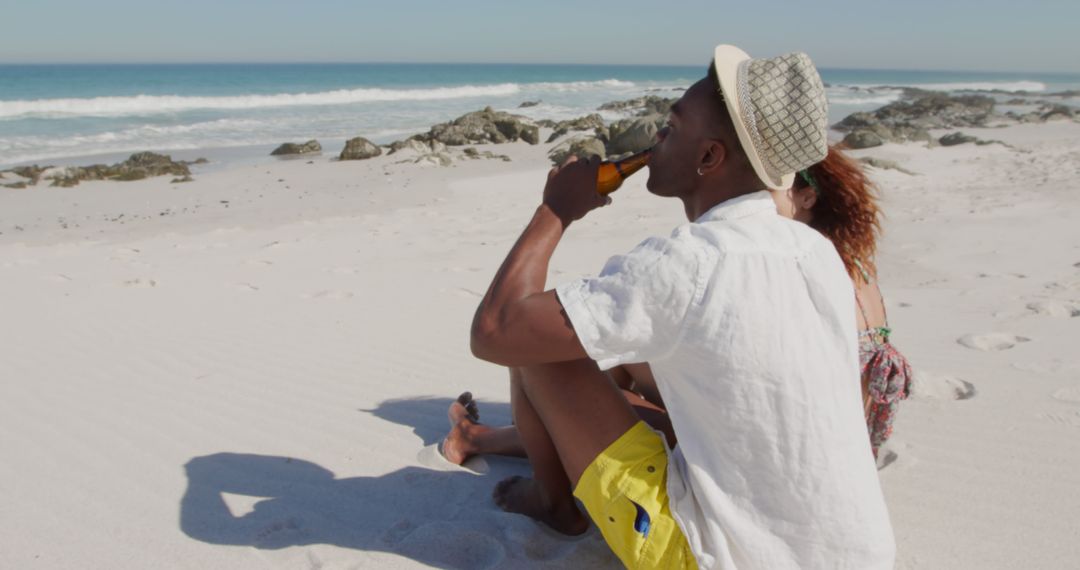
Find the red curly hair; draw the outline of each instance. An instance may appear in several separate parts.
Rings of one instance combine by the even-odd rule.
[[[857,262],[871,275],[876,275],[875,256],[877,239],[881,231],[879,218],[881,213],[877,203],[877,188],[867,177],[860,165],[836,147],[830,146],[825,159],[809,167],[808,171],[817,188],[817,199],[811,211],[813,217],[809,224],[833,242],[849,274],[854,280],[859,274]],[[805,188],[810,185],[801,175],[797,175],[794,184],[795,189]]]

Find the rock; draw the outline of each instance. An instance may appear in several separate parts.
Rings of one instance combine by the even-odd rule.
[[[49,168],[39,170],[38,177],[52,180],[51,187],[73,187],[86,180],[105,180],[128,181],[140,180],[149,177],[168,175],[183,177],[191,176],[186,162],[174,162],[170,156],[149,152],[142,152],[131,155],[126,161],[112,165],[97,164],[83,167]]]
[[[1050,97],[1073,98],[1080,97],[1080,90],[1065,90],[1063,91],[1055,92],[1044,95]]]
[[[415,137],[402,141],[397,141],[391,144],[389,154],[401,154],[404,158],[397,163],[427,163],[442,166],[448,166],[454,161],[447,151],[446,145],[438,141],[425,141]]]
[[[968,143],[973,143],[978,140],[975,136],[966,135],[961,132],[953,132],[942,137],[937,141],[943,146],[953,146]]]
[[[171,180],[171,183],[181,183],[192,182],[193,178],[190,176],[185,176],[181,178],[175,178]]]
[[[451,122],[435,125],[427,133],[410,137],[425,142],[436,141],[449,146],[463,146],[473,144],[493,143],[498,144],[522,140],[530,144],[539,144],[539,127],[524,117],[494,110],[490,106],[482,110],[466,114]]]
[[[418,144],[423,145],[424,143],[415,139],[412,138],[408,139],[391,142],[388,146],[389,149],[388,154],[392,155],[404,149],[409,148],[413,144]]]
[[[884,106],[872,112],[853,113],[833,126],[837,130],[851,134],[860,131],[865,133],[858,136],[869,143],[874,140],[864,132],[871,132],[883,142],[932,141],[929,128],[974,127],[986,126],[990,118],[994,116],[994,98],[980,95],[956,95],[905,88],[904,99]]]
[[[869,166],[880,169],[887,169],[896,170],[905,174],[912,175],[917,174],[900,166],[896,161],[867,156],[859,158],[860,162]]]
[[[549,143],[553,142],[560,137],[572,131],[582,131],[593,130],[595,133],[606,128],[603,118],[598,114],[591,114],[586,116],[560,122],[550,125],[555,130],[550,136],[547,141]]]
[[[4,187],[8,188],[17,189],[24,189],[28,187],[28,184],[24,181],[20,181],[18,182],[4,184]]]
[[[209,163],[209,160],[205,158],[197,158],[196,160],[192,161],[181,161],[182,163],[190,165],[196,165],[205,164]]]
[[[883,138],[873,130],[864,128],[848,133],[843,140],[843,144],[851,149],[859,149],[875,147],[884,144]]]
[[[355,137],[347,141],[339,156],[339,160],[361,160],[379,156],[382,154],[382,149],[367,139],[362,137]]]
[[[1015,120],[1020,123],[1036,123],[1043,122],[1041,115],[1038,111],[1033,111],[1022,114],[1017,114],[1011,111],[1004,114],[1008,117]]]
[[[576,156],[580,158],[585,158],[597,155],[604,159],[607,155],[604,142],[594,137],[583,137],[568,140],[556,146],[547,154],[554,164],[559,165],[571,156]]]
[[[618,111],[627,112],[634,111],[636,115],[641,116],[657,114],[666,116],[669,113],[671,105],[678,99],[672,98],[664,98],[651,95],[627,100],[606,103],[600,106],[597,110]]]
[[[1060,119],[1072,119],[1074,115],[1074,111],[1069,106],[1057,104],[1041,107],[1040,109],[1041,113],[1039,117],[1041,121],[1046,121]]]
[[[518,107],[519,108],[523,108],[534,107],[540,104],[542,102],[539,100],[535,101],[526,101],[521,103]]]
[[[284,143],[270,153],[273,156],[278,156],[297,155],[317,153],[321,152],[322,148],[317,140],[313,139],[301,144],[295,143]]]
[[[13,173],[20,177],[30,179],[30,184],[35,185],[39,182],[44,172],[54,167],[48,166],[43,167],[36,165],[29,166],[17,167],[10,170]]]
[[[497,154],[487,151],[480,152],[475,147],[468,147],[463,150],[463,154],[468,158],[473,159],[479,159],[483,158],[490,159],[499,159],[509,163],[512,159],[507,155]]]
[[[621,120],[611,125],[608,130],[608,139],[606,145],[606,154],[610,156],[638,152],[654,145],[656,141],[656,136],[660,126],[666,121],[666,117],[661,115],[651,115],[643,117]]]

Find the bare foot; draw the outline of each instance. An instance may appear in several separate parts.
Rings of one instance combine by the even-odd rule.
[[[457,399],[457,403],[461,404],[465,409],[470,419],[475,423],[479,423],[480,420],[477,402],[473,398],[471,392],[467,391],[459,395]]]
[[[560,506],[551,504],[535,479],[513,476],[498,483],[493,492],[493,498],[496,504],[505,511],[525,515],[546,524],[556,531],[569,535],[580,535],[589,528],[589,520],[579,510],[572,500]]]
[[[450,429],[442,444],[442,453],[447,460],[454,464],[461,465],[476,452],[472,442],[473,434],[479,426],[479,414],[476,402],[473,400],[471,392],[464,392],[453,402],[448,410]]]

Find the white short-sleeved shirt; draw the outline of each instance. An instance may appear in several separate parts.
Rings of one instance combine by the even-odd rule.
[[[831,242],[806,225],[780,217],[767,191],[727,200],[665,238],[650,238],[629,253],[610,258],[600,276],[558,286],[557,294],[587,353],[604,369],[627,363],[649,362],[679,441],[670,455],[668,489],[672,510],[702,568],[744,569],[891,569],[896,549],[870,446],[862,410],[853,286]]]

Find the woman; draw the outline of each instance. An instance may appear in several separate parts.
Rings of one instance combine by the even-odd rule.
[[[815,228],[833,242],[853,282],[858,313],[859,346],[864,409],[874,457],[891,434],[893,421],[901,399],[907,398],[912,374],[907,361],[889,342],[889,330],[883,299],[877,284],[874,260],[877,238],[880,232],[879,212],[873,185],[857,163],[833,146],[824,160],[799,173],[791,189],[772,193],[780,214]],[[442,452],[449,461],[460,464],[473,455],[490,453],[519,456],[524,455],[515,426],[496,428],[480,424],[477,404],[466,391],[449,408],[450,431],[443,443]],[[616,367],[608,372],[643,420],[664,433],[670,446],[676,445],[675,437],[647,363]]]
[[[772,193],[780,214],[810,225],[833,242],[853,282],[858,313],[859,347],[864,408],[874,456],[892,433],[892,425],[901,400],[909,395],[912,372],[906,359],[889,341],[890,332],[883,298],[877,283],[875,262],[876,243],[880,230],[880,214],[873,186],[859,165],[833,146],[824,160],[799,173],[790,191]]]

